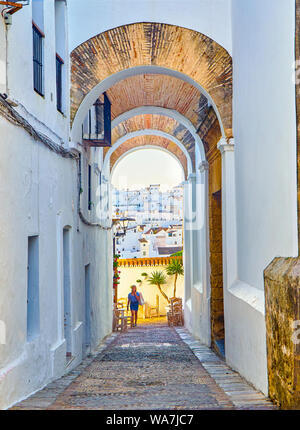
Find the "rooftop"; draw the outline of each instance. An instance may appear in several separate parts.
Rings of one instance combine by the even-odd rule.
[[[144,243],[148,243],[148,241],[144,238],[140,239],[139,240],[138,238],[139,242]]]
[[[158,251],[159,255],[170,255],[180,251],[183,249],[182,246],[175,246],[171,247],[158,247]]]

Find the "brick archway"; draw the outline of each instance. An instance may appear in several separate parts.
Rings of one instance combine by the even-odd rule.
[[[131,132],[148,129],[157,130],[167,133],[173,136],[181,142],[188,152],[192,162],[192,167],[195,171],[195,140],[194,138],[187,128],[174,119],[163,115],[147,114],[140,114],[122,122],[112,129],[112,144],[114,145],[118,139]],[[103,151],[107,154],[107,148]]]
[[[205,94],[209,96],[214,105],[226,137],[232,137],[232,58],[225,49],[207,36],[192,30],[172,25],[157,23],[135,23],[115,28],[95,36],[75,48],[71,54],[71,121],[73,122],[80,105],[88,94],[101,82],[112,75],[130,68],[146,66],[155,66],[174,71],[189,77],[199,85]]]

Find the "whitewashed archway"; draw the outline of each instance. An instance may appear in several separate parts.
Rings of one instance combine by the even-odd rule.
[[[117,140],[117,142],[110,148],[105,157],[103,166],[103,170],[108,178],[110,167],[110,158],[113,152],[121,145],[128,140],[132,138],[145,135],[152,136],[158,136],[163,137],[171,141],[177,145],[181,150],[184,154],[187,160],[187,164],[188,174],[190,174],[193,172],[192,161],[188,152],[182,143],[178,139],[171,135],[165,132],[159,130],[147,129],[136,131],[135,132],[129,133]]]

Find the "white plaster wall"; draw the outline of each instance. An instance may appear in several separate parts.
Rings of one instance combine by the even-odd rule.
[[[100,33],[119,26],[137,22],[156,22],[177,25],[198,31],[212,38],[231,53],[231,25],[230,0],[116,0],[112,1],[108,0],[85,0],[84,7],[81,0],[70,0],[69,5],[70,39],[70,51],[86,40]],[[95,15],[101,17],[101,19],[94,19]]]
[[[62,340],[56,322],[58,316],[57,299],[59,288],[56,277],[57,246],[56,241],[56,214],[61,210],[63,214],[63,224],[75,225],[71,202],[75,195],[74,168],[70,160],[63,160],[39,144],[31,142],[25,132],[7,123],[0,117],[1,134],[5,136],[5,141],[1,142],[1,199],[5,204],[1,206],[1,244],[0,248],[1,258],[1,296],[0,300],[1,318],[5,322],[7,333],[6,344],[0,347],[0,407],[5,407],[41,386],[52,377],[50,350],[51,346]],[[29,344],[26,339],[27,291],[27,239],[28,235],[39,235],[40,255],[39,273],[40,277],[40,336]],[[60,186],[62,180],[65,187]]]
[[[239,1],[233,0],[234,70],[234,134],[236,147],[237,202],[239,275],[242,280],[261,289],[263,288],[263,270],[275,256],[295,256],[297,252],[296,173],[296,133],[295,88],[293,79],[295,22],[295,2],[291,0],[282,1],[278,0],[245,0],[242,6]]]
[[[225,292],[226,344],[226,360],[259,389],[267,393],[267,381],[263,283],[263,270],[275,256],[297,256],[296,122],[295,105],[295,90],[293,78],[295,21],[295,0],[232,0],[233,41],[233,111],[235,148],[237,224],[238,281]]]
[[[184,187],[183,190],[183,205],[184,221],[183,225],[184,229],[183,256],[184,274],[185,272],[184,281],[184,319],[185,325],[190,332],[193,332],[193,326],[192,297],[193,275],[193,263],[192,240],[192,232],[189,228],[189,220],[192,212],[191,207],[191,190],[190,183],[187,179],[187,181],[183,182]],[[198,313],[196,312],[199,311],[194,309],[194,313]]]
[[[63,158],[46,148],[42,143],[35,141],[21,128],[13,125],[0,116],[0,198],[2,203],[0,213],[0,319],[6,330],[5,344],[0,343],[0,408],[5,408],[25,397],[79,364],[86,351],[84,347],[85,316],[84,264],[91,264],[90,291],[91,349],[95,348],[103,338],[112,331],[112,262],[111,233],[82,223],[79,219],[77,210],[78,192],[77,164],[75,160]],[[34,127],[57,143],[67,146],[69,131],[69,117],[61,115],[56,109],[55,62],[54,1],[45,0],[45,79],[45,98],[33,91],[32,60],[32,23],[31,6],[27,6],[13,16],[13,25],[6,31],[2,20],[0,20],[0,64],[5,56],[5,31],[8,37],[8,89],[3,86],[6,71],[0,70],[0,85],[19,105],[16,109]],[[40,334],[31,342],[27,342],[27,240],[30,235],[39,235],[39,282]],[[71,284],[71,345],[73,360],[67,368],[66,362],[66,345],[63,326],[63,293],[62,236],[64,226],[70,226]],[[92,222],[99,222],[97,208],[100,198],[98,187],[99,179],[96,163],[102,162],[102,151],[93,149],[90,153],[82,153],[82,165],[86,166],[88,160],[92,166],[92,190],[93,210],[89,212],[82,201],[84,215]],[[83,194],[81,200],[87,199],[87,176],[85,171],[82,177]]]
[[[23,130],[8,123],[0,117],[1,140],[0,181],[0,197],[2,202],[0,214],[0,318],[6,325],[6,343],[0,346],[0,408],[5,408],[43,386],[79,363],[83,354],[82,346],[85,320],[84,265],[91,263],[91,349],[95,348],[99,343],[111,330],[112,312],[111,287],[112,283],[110,234],[93,227],[88,227],[79,222],[77,212],[77,166],[74,160],[62,158],[49,150],[43,145],[33,141]],[[27,342],[26,334],[27,302],[27,238],[31,235],[39,235],[39,257],[40,335],[31,342]],[[72,354],[75,358],[67,369],[65,360],[66,348],[63,332],[62,269],[62,230],[65,225],[71,226],[71,296],[72,318]]]
[[[191,314],[190,329],[194,337],[199,339],[205,344],[209,346],[211,342],[210,325],[210,292],[209,253],[207,204],[208,192],[208,171],[200,172],[199,167],[200,163],[205,162],[202,158],[198,147],[196,147],[196,185],[195,196],[196,218],[194,228],[192,254],[188,257],[192,262],[192,266],[187,266],[187,270],[192,270],[192,274],[191,301]]]
[[[5,27],[2,23],[2,25],[0,25],[0,93],[5,93],[6,91],[6,38]],[[4,6],[0,6],[0,12],[2,11]]]
[[[130,285],[136,285],[138,291],[142,293],[145,302],[151,306],[156,306],[156,295],[159,295],[159,303],[160,315],[166,315],[166,311],[165,307],[168,306],[168,302],[161,294],[157,286],[149,284],[141,274],[146,273],[150,276],[152,271],[161,271],[165,272],[166,266],[150,266],[146,267],[120,267],[121,274],[120,275],[120,283],[118,287],[118,298],[127,298],[129,293],[131,292]],[[169,298],[173,297],[174,287],[174,276],[170,276],[166,275],[167,280],[167,284],[162,286],[162,290],[166,293]],[[176,296],[183,298],[184,290],[184,277],[180,276],[177,281]],[[142,283],[136,283],[138,279],[142,280]]]
[[[45,93],[44,98],[33,90],[33,64],[32,60],[33,54],[32,29],[32,1],[29,6],[24,6],[21,11],[13,15],[13,20],[12,25],[7,27],[7,44],[8,48],[7,59],[7,72],[8,76],[7,81],[8,85],[7,92],[9,97],[20,103],[18,111],[27,118],[30,123],[34,123],[36,117],[41,123],[34,125],[57,142],[68,142],[69,124],[69,97],[65,100],[64,106],[65,110],[64,115],[57,111],[56,102],[56,64],[55,15],[54,0],[44,0],[44,26],[43,30],[45,34],[44,43],[44,83]],[[69,60],[67,55],[64,66],[65,70],[69,70]],[[65,73],[65,87],[68,87],[69,77],[69,73]],[[66,52],[68,52],[68,37],[67,33],[65,38]],[[0,28],[3,25],[1,20]]]

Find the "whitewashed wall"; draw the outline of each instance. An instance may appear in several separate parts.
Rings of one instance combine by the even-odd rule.
[[[12,16],[13,21],[11,26],[8,26],[7,33],[7,44],[8,48],[7,57],[7,92],[9,96],[19,103],[17,110],[31,122],[35,121],[35,126],[48,135],[55,141],[60,142],[62,140],[66,143],[68,142],[69,130],[69,97],[67,97],[64,115],[59,112],[56,107],[56,56],[55,33],[54,1],[50,0],[44,0],[44,26],[43,30],[45,34],[44,43],[44,82],[45,94],[43,98],[33,90],[33,73],[32,60],[33,54],[32,31],[32,1],[29,6],[24,6],[22,10]],[[64,86],[69,87],[69,74],[66,72]],[[69,61],[67,55],[64,67],[68,70],[69,66]],[[68,36],[65,40],[66,46],[68,52]],[[66,10],[66,29],[68,28]]]
[[[196,172],[194,197],[196,201],[195,206],[196,216],[193,228],[193,233],[192,242],[193,240],[192,250],[187,249],[188,254],[185,261],[191,261],[192,265],[187,265],[187,269],[192,272],[189,277],[192,283],[191,291],[190,318],[189,324],[192,334],[203,343],[210,346],[211,342],[210,319],[210,278],[209,255],[209,249],[208,204],[208,163],[202,159],[198,146],[196,149]],[[187,305],[186,310],[189,314],[189,306]],[[185,215],[189,216],[187,209]]]
[[[1,26],[0,35],[0,93],[6,93],[6,35],[4,30],[4,26]],[[2,11],[4,7],[5,6],[0,6],[0,11]]]
[[[236,181],[238,281],[226,292],[226,360],[258,388],[267,393],[267,381],[263,281],[263,270],[275,256],[297,256],[296,165],[296,135],[295,90],[293,78],[295,21],[295,0],[232,0],[233,39],[233,91],[234,95],[233,110],[235,149]]]
[[[76,160],[62,157],[51,151],[43,144],[34,140],[20,127],[14,126],[0,115],[0,196],[1,202],[0,221],[0,320],[6,331],[5,342],[0,344],[0,408],[5,408],[20,400],[77,365],[86,353],[85,346],[85,265],[90,264],[90,304],[91,349],[95,348],[104,337],[112,331],[112,254],[110,233],[84,224],[79,219],[77,210],[78,192],[78,174]],[[45,97],[40,96],[33,91],[32,58],[32,26],[31,5],[13,16],[13,23],[8,30],[8,85],[5,89],[10,98],[18,102],[17,110],[34,127],[49,137],[55,142],[67,147],[69,131],[68,114],[62,115],[56,110],[55,74],[54,1],[45,0],[45,77]],[[27,341],[27,242],[30,235],[39,235],[39,305],[40,333],[33,340]],[[98,221],[96,207],[100,196],[96,194],[99,178],[95,162],[99,162],[99,154],[95,150],[90,153],[82,153],[82,211],[90,222]],[[63,267],[62,251],[63,243],[63,230],[64,226],[70,226],[71,296],[71,351],[73,359],[68,368],[66,361],[66,342],[64,338]],[[92,199],[95,204],[89,214],[86,206],[87,184],[86,161],[92,165]],[[0,48],[5,39],[5,26],[0,20]],[[0,49],[0,61],[4,54]],[[5,74],[0,71],[1,80]]]
[[[84,14],[82,14],[82,0],[70,0],[69,5],[70,39],[70,51],[86,40],[102,32],[119,26],[137,22],[157,22],[176,25],[184,27],[198,31],[210,37],[220,44],[231,53],[231,12],[229,0],[132,0],[115,0],[112,2],[109,0],[85,0],[85,5]],[[101,19],[93,19],[96,15]]]

